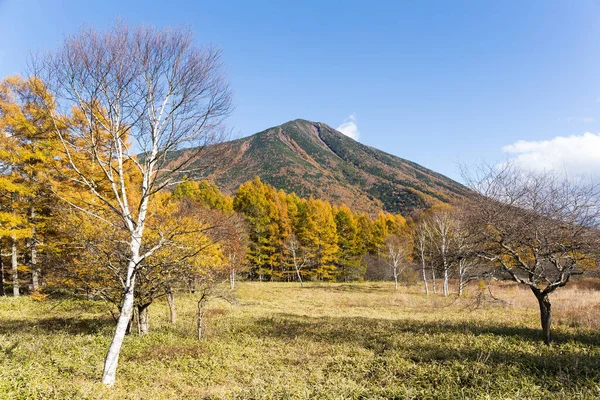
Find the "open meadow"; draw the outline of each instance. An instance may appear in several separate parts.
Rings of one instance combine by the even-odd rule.
[[[176,326],[169,325],[167,302],[159,301],[150,310],[151,332],[146,336],[131,335],[126,338],[119,368],[119,378],[114,388],[108,388],[100,383],[104,355],[115,326],[104,303],[72,299],[36,301],[30,298],[0,298],[0,397],[8,399],[34,398],[121,399],[227,398],[312,399],[417,399],[600,398],[600,292],[591,285],[572,285],[554,294],[556,343],[549,347],[540,342],[539,313],[534,295],[512,284],[497,284],[492,293],[507,303],[496,302],[489,296],[478,298],[479,288],[475,284],[462,299],[423,295],[419,286],[402,287],[396,293],[390,283],[327,284],[310,283],[302,289],[298,284],[242,282],[235,291],[238,302],[234,304],[215,299],[208,304],[205,339],[198,341],[195,337],[195,300],[192,294],[178,297],[178,322]]]

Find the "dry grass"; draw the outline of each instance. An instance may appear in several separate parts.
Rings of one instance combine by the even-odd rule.
[[[554,296],[556,345],[549,347],[541,345],[536,300],[530,292],[513,284],[496,283],[492,292],[504,302],[481,297],[476,282],[462,299],[424,296],[420,286],[402,287],[397,293],[389,283],[333,284],[308,284],[305,288],[283,283],[242,283],[236,291],[240,303],[233,305],[219,301],[209,303],[207,338],[199,343],[195,338],[195,304],[192,296],[178,298],[178,326],[168,325],[168,311],[164,301],[153,305],[150,311],[152,331],[147,337],[130,336],[125,341],[116,387],[109,390],[98,383],[103,359],[113,328],[102,304],[87,301],[59,300],[0,299],[0,398],[163,399],[183,398],[358,399],[412,398],[417,399],[600,398],[600,336],[597,331],[600,307],[600,293],[592,283],[576,284],[558,291]]]

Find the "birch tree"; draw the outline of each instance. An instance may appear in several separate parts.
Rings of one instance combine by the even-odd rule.
[[[425,227],[426,222],[422,221],[415,227],[413,231],[413,235],[414,249],[419,260],[420,260],[422,277],[424,283],[425,293],[428,297],[429,293],[429,287],[428,283],[426,270],[427,264],[427,250],[428,242],[427,231]]]
[[[104,33],[88,28],[66,39],[58,50],[34,61],[33,73],[42,80],[57,98],[46,105],[54,124],[54,133],[62,143],[62,157],[69,163],[69,174],[62,178],[89,191],[96,199],[92,202],[81,202],[78,198],[59,193],[62,199],[80,211],[101,218],[104,211],[112,212],[118,220],[117,228],[125,232],[128,249],[127,272],[120,314],[113,338],[106,355],[102,379],[103,383],[110,386],[114,385],[121,346],[133,311],[136,276],[145,260],[164,245],[161,241],[152,247],[147,246],[145,240],[145,225],[150,201],[157,192],[175,183],[182,174],[190,173],[198,164],[202,150],[219,139],[222,122],[231,109],[230,91],[224,78],[219,49],[197,47],[190,32],[176,29],[157,29],[145,26],[135,27],[119,24]],[[78,124],[60,117],[73,111],[79,113]],[[194,146],[198,149],[173,157],[169,156],[182,148]],[[129,180],[126,171],[133,167],[140,179]],[[64,123],[68,129],[60,129]]]
[[[465,216],[459,214],[455,227],[453,238],[453,247],[452,252],[457,275],[458,275],[458,296],[462,296],[464,289],[469,282],[475,279],[476,275],[473,274],[473,270],[478,266],[478,258],[474,256],[475,252],[476,239],[471,236],[464,220]]]
[[[307,262],[307,258],[306,253],[302,248],[300,243],[293,234],[287,241],[287,250],[291,256],[294,269],[297,278],[299,282],[301,287],[303,287],[302,273],[302,269],[306,266]]]
[[[395,290],[398,290],[398,280],[400,275],[406,267],[408,261],[412,250],[412,246],[407,237],[396,235],[391,235],[386,238],[385,242],[386,258],[389,265],[391,266],[395,284]]]
[[[428,236],[430,237],[431,243],[439,257],[443,276],[443,295],[448,297],[449,291],[449,275],[451,267],[451,251],[453,230],[455,229],[455,219],[449,209],[434,210],[425,226],[428,230]]]

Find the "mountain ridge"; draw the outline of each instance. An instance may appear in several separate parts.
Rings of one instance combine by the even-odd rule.
[[[417,210],[424,209],[437,201],[453,203],[469,195],[469,190],[458,182],[418,164],[356,141],[323,123],[297,119],[264,130],[253,135],[209,146],[202,156],[191,163],[201,171],[190,175],[190,179],[212,179],[225,193],[232,194],[243,183],[258,176],[265,182],[277,188],[305,197],[312,196],[325,199],[335,203],[344,203],[354,209],[374,214],[381,210],[407,215]],[[195,149],[187,149],[177,153],[181,156]]]

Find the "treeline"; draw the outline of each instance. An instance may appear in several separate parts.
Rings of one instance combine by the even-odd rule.
[[[311,198],[305,199],[270,186],[257,178],[241,185],[232,198],[223,194],[214,183],[207,181],[181,183],[174,191],[175,198],[189,198],[226,214],[237,213],[246,225],[246,260],[237,264],[238,272],[250,279],[270,281],[361,281],[370,275],[394,280],[397,286],[402,274],[411,271],[413,281],[417,272],[424,285],[424,293],[440,293],[446,296],[451,293],[450,280],[456,279],[455,292],[460,296],[469,280],[490,277],[491,264],[475,256],[475,247],[467,225],[467,216],[462,209],[439,203],[408,220],[402,216],[381,211],[376,217],[354,211],[344,205],[332,205],[327,201]],[[377,271],[369,275],[369,270]]]
[[[338,281],[364,280],[367,266],[364,257],[369,254],[383,257],[385,253],[385,242],[392,237],[410,237],[410,231],[406,220],[403,216],[380,212],[374,219],[365,213],[356,213],[344,205],[333,205],[326,201],[312,198],[306,199],[284,192],[264,183],[258,178],[242,184],[232,198],[223,195],[214,184],[206,181],[181,183],[173,192],[179,198],[186,196],[224,212],[236,212],[245,221],[248,240],[245,273],[250,279],[274,281],[309,280]]]

